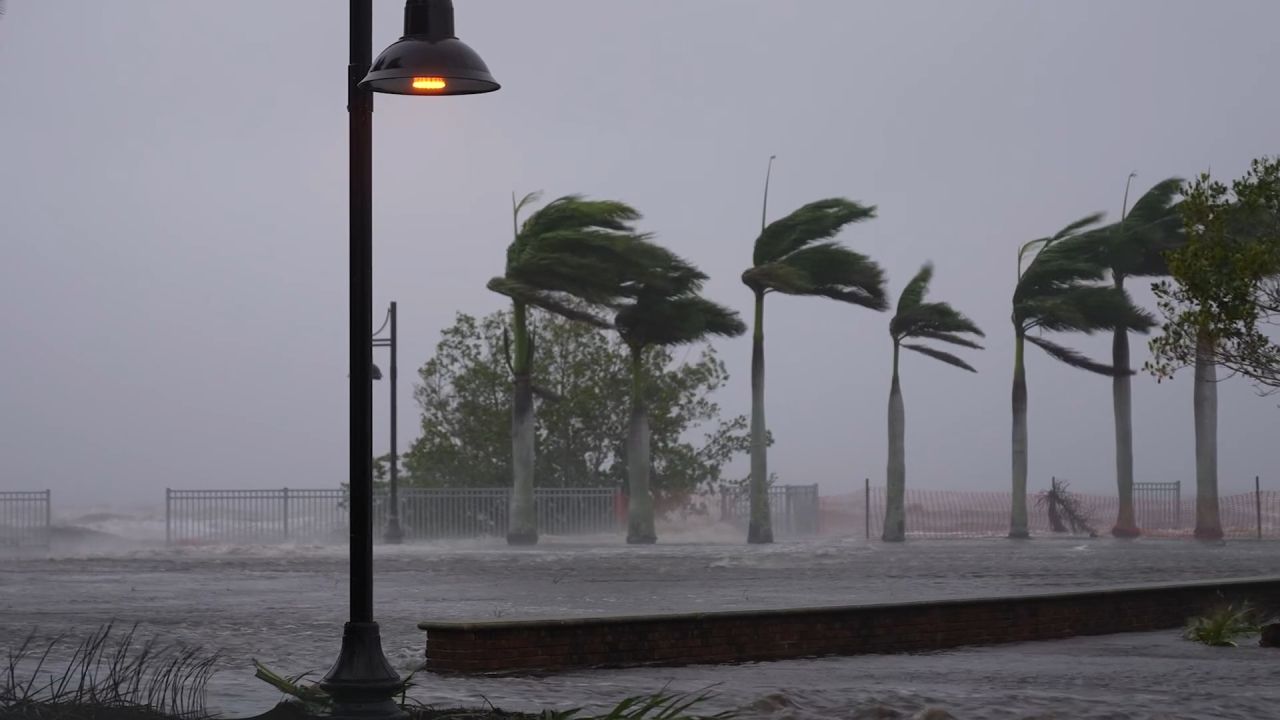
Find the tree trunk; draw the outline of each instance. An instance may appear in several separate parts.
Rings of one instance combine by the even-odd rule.
[[[627,543],[632,544],[654,544],[656,540],[654,503],[650,488],[650,438],[647,411],[644,398],[644,379],[640,350],[632,349],[632,404],[626,449],[629,486],[628,507],[628,528]]]
[[[888,406],[888,449],[886,511],[882,536],[882,540],[888,542],[899,542],[905,540],[905,414],[899,379],[899,346],[895,340],[894,347],[892,380]]]
[[[755,319],[752,352],[751,383],[752,398],[751,437],[750,516],[748,534],[748,543],[755,544],[773,543],[768,491],[767,446],[767,435],[764,410],[764,366],[763,330],[764,290],[755,290]]]
[[[1216,367],[1213,357],[1212,339],[1202,331],[1197,338],[1193,402],[1194,408],[1196,469],[1197,490],[1195,538],[1203,540],[1220,540],[1223,536],[1219,514],[1217,464],[1217,400]]]
[[[1027,507],[1028,444],[1027,417],[1027,393],[1024,364],[1024,347],[1025,341],[1021,330],[1016,333],[1015,352],[1015,362],[1012,397],[1012,497],[1010,538],[1024,539],[1029,537]]]
[[[1115,428],[1115,448],[1116,474],[1119,502],[1116,523],[1112,531],[1113,536],[1121,538],[1132,538],[1141,535],[1136,523],[1133,501],[1133,456],[1131,378],[1128,372],[1130,368],[1130,357],[1127,328],[1116,328],[1113,333],[1113,366],[1123,373],[1115,376],[1113,380],[1113,409]],[[1123,277],[1116,277],[1115,286],[1123,290]]]
[[[537,520],[534,494],[535,440],[535,424],[531,374],[532,346],[527,323],[527,307],[517,302],[514,309],[513,356],[512,361],[513,373],[512,450],[513,488],[511,497],[507,540],[510,545],[532,545],[538,542]]]

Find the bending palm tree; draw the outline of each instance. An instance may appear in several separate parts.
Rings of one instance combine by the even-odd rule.
[[[640,213],[622,202],[587,200],[578,196],[563,196],[530,215],[521,225],[519,213],[539,196],[534,193],[513,204],[514,238],[508,249],[505,274],[489,281],[488,288],[513,299],[513,329],[509,363],[513,376],[512,449],[513,484],[508,541],[512,544],[535,544],[537,540],[534,482],[535,438],[532,373],[534,345],[529,325],[529,311],[535,307],[570,319],[609,329],[611,322],[601,314],[627,293],[623,283],[636,273],[629,269],[650,261],[653,247],[631,227]]]
[[[874,209],[843,198],[831,198],[811,203],[764,227],[755,242],[752,267],[743,273],[742,280],[755,295],[752,358],[752,393],[750,489],[751,511],[748,538],[749,543],[769,543],[773,541],[768,500],[767,437],[764,414],[764,373],[763,328],[765,296],[770,293],[824,297],[876,310],[887,310],[883,273],[879,266],[865,256],[829,240],[847,224],[874,217]]]
[[[626,445],[629,492],[627,543],[650,544],[656,542],[654,502],[650,488],[650,437],[646,398],[648,385],[644,363],[645,350],[657,346],[671,346],[696,342],[713,335],[735,337],[746,331],[737,313],[697,295],[706,276],[689,264],[670,254],[662,265],[652,265],[646,269],[646,278],[635,283],[634,300],[621,308],[615,318],[615,325],[631,352],[632,406]]]
[[[893,344],[893,370],[888,410],[888,452],[886,513],[882,537],[883,541],[901,541],[905,539],[905,415],[899,379],[899,363],[900,347],[912,350],[957,367],[976,372],[968,363],[952,354],[923,345],[904,343],[905,340],[933,340],[980,350],[980,345],[962,336],[968,334],[983,336],[982,330],[947,303],[924,302],[933,273],[933,266],[927,262],[903,290],[889,328]]]
[[[1038,346],[1052,357],[1073,367],[1112,377],[1133,372],[1097,362],[1069,348],[1050,341],[1039,335],[1029,335],[1032,330],[1085,333],[1122,328],[1145,332],[1155,323],[1150,315],[1135,306],[1124,289],[1093,284],[1104,277],[1106,269],[1082,250],[1080,232],[1101,220],[1101,214],[1095,214],[1072,223],[1053,236],[1032,241],[1021,247],[1018,254],[1018,280],[1012,300],[1012,320],[1015,331],[1015,360],[1012,399],[1012,479],[1011,538],[1028,538],[1026,492],[1027,470],[1027,396],[1024,361],[1025,341]],[[1026,254],[1034,250],[1035,254],[1024,269],[1023,262]]]
[[[1182,223],[1176,202],[1183,181],[1178,178],[1169,178],[1155,185],[1136,201],[1131,211],[1127,211],[1128,184],[1126,184],[1125,205],[1120,221],[1081,236],[1076,244],[1109,271],[1115,288],[1123,290],[1126,278],[1169,275],[1165,254],[1183,243]],[[1137,537],[1140,533],[1135,520],[1133,501],[1133,460],[1131,375],[1128,328],[1116,327],[1113,331],[1112,366],[1118,371],[1113,378],[1113,407],[1116,443],[1116,473],[1119,502],[1118,514],[1112,534],[1117,537]]]

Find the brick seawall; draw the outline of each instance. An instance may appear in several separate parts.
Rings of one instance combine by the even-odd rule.
[[[424,622],[427,669],[438,672],[481,673],[567,670],[581,668],[745,662],[819,656],[926,651],[958,647],[1176,628],[1189,618],[1224,602],[1248,601],[1265,608],[1280,608],[1280,577],[1271,577],[1123,587],[1059,593],[847,606],[640,616],[485,622]]]

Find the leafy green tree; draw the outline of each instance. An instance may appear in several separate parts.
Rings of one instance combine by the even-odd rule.
[[[1280,351],[1263,329],[1280,311],[1280,183],[1280,158],[1255,159],[1249,171],[1229,187],[1204,174],[1184,188],[1180,209],[1187,243],[1167,255],[1171,279],[1153,286],[1164,321],[1161,334],[1150,342],[1153,358],[1146,368],[1162,380],[1188,364],[1195,367],[1193,397],[1195,417],[1197,488],[1196,537],[1213,540],[1223,537],[1218,506],[1217,459],[1217,365],[1254,380],[1265,393],[1280,389]]]
[[[650,384],[645,359],[646,353],[654,348],[667,348],[702,341],[712,336],[734,337],[746,331],[737,313],[698,295],[707,276],[673,254],[662,266],[649,268],[645,279],[638,282],[634,299],[620,308],[613,321],[622,340],[630,351],[631,403],[626,444],[629,495],[627,543],[652,545],[656,540],[654,500],[650,490],[650,435],[648,401]]]
[[[899,363],[900,349],[905,348],[957,367],[974,372],[974,368],[957,356],[919,343],[930,340],[976,349],[982,347],[963,335],[984,335],[973,322],[946,303],[924,301],[933,273],[933,265],[927,262],[904,289],[899,299],[896,312],[890,323],[889,330],[893,345],[893,369],[888,409],[888,451],[886,513],[882,537],[883,541],[901,541],[905,539],[905,413],[899,378]]]
[[[520,222],[520,212],[540,197],[535,192],[512,204],[514,237],[507,251],[505,275],[489,280],[488,289],[511,298],[513,305],[511,373],[513,377],[511,427],[513,489],[508,539],[509,544],[536,544],[538,538],[534,500],[535,445],[534,388],[531,380],[534,348],[529,328],[531,308],[607,329],[611,323],[601,313],[626,293],[623,282],[636,274],[633,269],[652,259],[644,254],[651,247],[631,224],[640,217],[638,211],[621,202],[588,200],[576,195],[555,199]]]
[[[883,272],[872,260],[831,240],[845,225],[874,217],[875,209],[843,198],[831,198],[813,202],[770,224],[764,225],[754,244],[752,267],[743,272],[742,281],[754,294],[754,317],[751,390],[752,394],[750,495],[751,503],[748,543],[770,543],[773,539],[768,501],[767,432],[764,411],[764,304],[766,295],[776,292],[791,295],[823,297],[875,310],[887,310]]]
[[[510,324],[511,312],[499,312],[479,319],[460,313],[454,325],[444,331],[434,354],[419,370],[415,396],[421,411],[421,433],[404,456],[403,482],[410,487],[502,487],[511,475],[510,430],[510,394],[512,381],[504,348],[504,332]],[[529,326],[539,349],[534,361],[530,384],[539,388],[536,469],[540,487],[626,487],[625,439],[630,410],[629,384],[620,381],[631,369],[630,348],[608,332],[548,314]],[[659,508],[682,504],[691,493],[719,491],[738,482],[723,478],[723,467],[749,448],[746,417],[723,418],[713,395],[728,382],[728,373],[711,346],[704,346],[692,359],[680,360],[664,347],[649,348],[644,360],[652,444],[651,459],[653,489]]]
[[[1125,290],[1096,284],[1105,277],[1107,270],[1101,263],[1081,250],[1081,232],[1101,221],[1102,214],[1094,214],[1076,221],[1052,236],[1031,241],[1020,247],[1018,255],[1018,279],[1012,299],[1012,321],[1015,332],[1015,353],[1012,398],[1012,479],[1011,538],[1028,538],[1026,486],[1028,457],[1027,428],[1027,394],[1024,358],[1025,342],[1036,345],[1056,360],[1076,368],[1108,376],[1133,372],[1093,360],[1074,350],[1031,332],[1078,332],[1088,334],[1120,328],[1145,332],[1154,324],[1151,316],[1133,304]]]
[[[1180,178],[1168,178],[1155,185],[1138,199],[1131,210],[1127,209],[1128,191],[1127,183],[1121,220],[1084,234],[1072,244],[1109,271],[1114,287],[1123,291],[1128,278],[1161,276],[1169,274],[1165,255],[1183,242],[1182,223],[1176,202],[1183,182]],[[1133,502],[1133,456],[1131,374],[1128,327],[1113,328],[1112,367],[1120,371],[1113,375],[1113,407],[1116,449],[1116,474],[1119,503],[1117,518],[1112,534],[1117,537],[1136,537],[1141,533],[1136,524]]]

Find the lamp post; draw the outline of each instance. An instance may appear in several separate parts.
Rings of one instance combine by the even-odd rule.
[[[372,0],[349,0],[350,24],[348,82],[349,144],[349,334],[350,618],[345,625],[339,657],[323,679],[322,686],[334,700],[333,716],[355,718],[398,718],[404,716],[392,699],[402,682],[382,651],[378,625],[373,618],[372,559],[372,344],[372,176],[371,139],[373,92],[435,96],[483,93],[500,89],[478,55],[455,36],[452,0],[405,0],[405,35],[382,52],[372,64]]]
[[[383,540],[389,544],[400,544],[403,540],[403,533],[400,522],[398,498],[398,457],[397,434],[397,304],[393,300],[389,305],[387,316],[382,327],[373,334],[372,347],[388,347],[390,352],[389,369],[390,414],[389,423],[389,438],[390,450],[389,485],[390,489],[387,526],[384,531]],[[374,365],[375,379],[380,379],[381,373]],[[384,329],[388,331],[388,337],[379,337]]]

